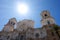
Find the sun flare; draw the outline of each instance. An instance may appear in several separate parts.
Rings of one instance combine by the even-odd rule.
[[[17,6],[17,10],[19,13],[24,15],[25,14],[28,12],[28,6],[26,4],[22,3],[18,3]]]

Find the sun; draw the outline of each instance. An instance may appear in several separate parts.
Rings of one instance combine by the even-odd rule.
[[[17,6],[17,10],[19,13],[24,15],[25,14],[28,12],[28,5],[24,3],[18,3]]]

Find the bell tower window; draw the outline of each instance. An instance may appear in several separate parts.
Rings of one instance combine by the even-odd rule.
[[[47,16],[47,14],[44,15]]]
[[[11,22],[12,25],[15,25],[15,23]]]

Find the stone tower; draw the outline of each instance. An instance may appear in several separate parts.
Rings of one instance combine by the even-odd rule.
[[[3,31],[9,32],[14,30],[14,27],[17,22],[15,18],[10,18],[12,19],[9,19],[8,23],[4,26]]]
[[[55,24],[54,18],[51,16],[49,11],[43,10],[45,11],[42,11],[41,15],[42,17],[42,21],[41,19],[42,26],[50,24]]]
[[[58,40],[59,39],[54,29],[53,29],[55,22],[54,18],[51,16],[49,11],[45,10],[44,11],[43,10],[41,14],[42,18],[41,22],[43,27],[41,27],[46,29],[47,36],[47,39],[45,40]]]

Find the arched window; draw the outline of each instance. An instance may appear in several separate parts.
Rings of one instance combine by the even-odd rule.
[[[0,40],[4,40],[2,39],[0,39]]]
[[[50,21],[47,21],[48,24],[50,24]]]
[[[20,40],[23,40],[23,34],[20,38]]]
[[[52,33],[52,36],[54,36],[54,32],[50,32]]]
[[[1,39],[1,34],[0,37]]]
[[[7,38],[8,40],[10,36],[7,36]]]
[[[36,33],[35,37],[36,35],[37,39],[39,37],[39,33]]]

